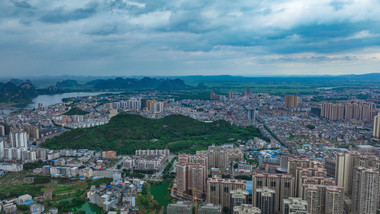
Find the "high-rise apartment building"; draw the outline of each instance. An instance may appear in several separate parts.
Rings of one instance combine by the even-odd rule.
[[[206,183],[208,175],[207,162],[207,157],[199,155],[192,156],[185,154],[181,154],[183,155],[179,155],[179,161],[177,164],[177,173],[176,177],[177,191],[188,194],[193,192],[199,198],[203,198],[206,191]]]
[[[146,109],[149,111],[153,110],[152,109],[153,102],[154,103],[157,101],[153,99],[154,100],[146,100]]]
[[[244,157],[244,156],[240,149],[228,146],[217,146],[211,145],[213,146],[209,146],[207,151],[197,151],[197,154],[207,155],[208,159],[208,168],[217,168],[225,170],[229,168],[230,166],[230,160],[236,160],[241,161]]]
[[[344,104],[323,103],[321,107],[321,117],[323,117],[332,120],[342,120],[344,119],[349,120],[349,119],[366,120],[364,121],[372,120],[376,113],[377,112],[375,103],[366,102],[362,101],[351,101],[347,103],[343,105]]]
[[[5,127],[2,125],[0,125],[0,137],[4,136],[5,134]]]
[[[216,168],[225,169],[229,167],[228,154],[228,152],[223,150],[217,150],[213,151],[209,151],[207,157],[208,155],[208,166],[211,168]]]
[[[149,110],[153,112],[154,113],[160,113],[164,111],[164,102],[152,102],[151,101]]]
[[[334,159],[329,158],[325,158],[325,165],[324,163],[328,176],[333,177],[335,176],[336,164],[336,160]]]
[[[256,190],[260,188],[267,187],[275,190],[273,207],[275,212],[280,212],[282,208],[282,200],[293,196],[294,188],[294,177],[289,174],[279,174],[259,173],[253,173],[252,186],[252,195],[253,199],[252,199],[254,207],[259,207],[257,203],[256,195],[257,197]]]
[[[323,103],[322,105],[321,112],[321,117],[323,117],[332,120],[343,120],[344,118],[344,105],[340,104]]]
[[[322,163],[318,161],[305,158],[288,158],[288,169],[291,174],[295,175],[295,188],[294,195],[308,202],[308,211],[310,214],[343,213],[339,210],[343,210],[343,187],[336,186],[334,178],[327,177],[327,171],[324,167]],[[337,160],[337,166],[344,160]],[[344,181],[343,177],[340,182]],[[344,174],[346,172],[340,172]]]
[[[352,191],[352,172],[354,164],[354,159],[353,154],[352,154],[348,152],[342,153],[340,152],[336,154],[336,162],[335,175],[336,185],[344,188],[344,193],[348,195],[351,195]]]
[[[342,187],[334,186],[326,186],[324,190],[325,194],[324,199],[325,203],[324,204],[324,213],[327,214],[343,214],[344,200],[344,196],[343,189]]]
[[[167,214],[193,214],[194,206],[193,204],[181,201],[180,201],[175,204],[168,204],[167,209]]]
[[[226,97],[224,96],[219,95],[214,92],[210,92],[210,100],[220,100],[222,97]]]
[[[4,149],[5,147],[4,142],[1,138],[0,140],[0,159],[3,159],[5,154],[4,153],[5,150]]]
[[[284,97],[285,101],[285,107],[288,108],[293,108],[298,106],[298,96],[294,95],[288,95]]]
[[[308,205],[308,207],[307,211],[311,214],[318,214],[322,213],[320,207],[323,202],[321,200],[320,192],[317,186],[315,185],[309,184],[311,185],[305,185],[304,190],[303,197],[302,199],[306,201]]]
[[[202,205],[198,207],[198,212],[196,213],[201,214],[222,214],[222,207],[220,205],[212,204],[206,204]]]
[[[285,214],[294,213],[298,213],[307,212],[307,205],[308,205],[307,201],[301,199],[301,198],[290,197],[286,199],[283,199],[283,204],[282,213]]]
[[[148,100],[144,99],[145,100],[141,99],[141,100],[136,98],[132,98],[130,99],[125,101],[121,101],[120,103],[120,107],[126,109],[138,110],[142,108],[146,107],[146,101]],[[143,104],[144,102],[144,106]]]
[[[248,120],[250,121],[251,125],[254,125],[256,117],[256,111],[252,109],[249,109],[247,112]]]
[[[27,133],[23,131],[12,131],[9,136],[10,140],[11,146],[15,148],[19,148],[23,150],[27,150],[27,145],[28,147],[27,140]]]
[[[373,133],[373,137],[378,140],[380,141],[380,111],[377,116],[374,117]]]
[[[379,173],[378,169],[370,167],[355,167],[353,170],[353,182],[352,186],[353,186],[351,201],[352,205],[352,213],[357,214],[365,213],[372,214],[376,213],[377,206],[379,198]]]
[[[248,95],[251,94],[251,88],[249,87],[247,87],[247,93]]]
[[[234,92],[233,91],[229,91],[228,94],[228,99],[230,100],[234,98]]]
[[[25,126],[24,129],[26,131],[30,138],[32,138],[39,139],[40,137],[39,132],[39,128],[36,126],[32,126],[28,125],[30,126]]]
[[[358,167],[367,168],[374,168],[380,171],[380,157],[373,155],[362,155],[355,153],[350,153],[347,152],[343,153],[337,153],[336,158],[337,163],[336,172],[336,184],[343,187],[346,194],[353,197],[358,197],[354,196],[355,192],[353,189],[354,185],[353,177],[353,169]],[[380,194],[379,195],[377,206],[380,210]],[[380,175],[378,183],[380,184]],[[379,192],[380,193],[380,189]]]
[[[233,214],[260,214],[262,213],[260,209],[256,207],[254,207],[250,204],[243,204],[239,206],[235,206],[233,210]]]
[[[216,176],[213,177],[208,179],[207,182],[207,202],[215,204],[219,204],[223,207],[230,207],[230,191],[239,189],[244,190],[246,189],[246,183],[244,180],[230,179],[226,179]]]
[[[262,213],[269,214],[274,214],[275,210],[274,211],[275,195],[275,190],[269,188],[264,186],[264,187],[257,189],[256,190],[255,203],[257,206],[262,212]]]
[[[234,207],[236,206],[240,206],[244,204],[248,204],[248,199],[249,195],[248,191],[239,189],[235,190],[231,190],[230,193],[230,205],[229,210],[230,208],[230,213],[233,214]]]
[[[311,162],[309,159],[305,158],[299,158],[289,157],[288,160],[288,173],[293,176],[295,180],[294,183],[293,193],[292,196],[297,196],[298,192],[298,181],[299,177],[297,173],[297,168],[301,167],[302,168],[309,168],[311,164]]]
[[[280,200],[279,201],[278,205],[280,206],[280,211],[282,211],[283,206],[283,199],[293,196],[294,188],[294,180],[295,180],[293,176],[289,174],[281,174],[280,186],[279,191],[280,189],[279,194],[276,194],[276,200]]]
[[[141,100],[141,109],[146,109],[148,105],[147,103],[148,99],[144,98],[142,99]]]

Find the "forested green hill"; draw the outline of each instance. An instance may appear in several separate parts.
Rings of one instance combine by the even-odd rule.
[[[251,127],[244,128],[231,125],[226,121],[222,120],[211,123],[206,123],[181,115],[172,115],[159,119],[151,119],[145,118],[139,115],[127,114],[119,114],[111,119],[109,123],[105,125],[86,129],[77,129],[69,131],[59,136],[52,138],[40,146],[51,149],[61,149],[65,148],[80,149],[107,150],[114,150],[121,154],[133,154],[136,149],[159,149],[168,148],[173,152],[193,152],[200,149],[206,149],[208,145],[228,143],[228,139],[232,138],[244,140],[252,139],[255,137],[263,137],[257,128]]]

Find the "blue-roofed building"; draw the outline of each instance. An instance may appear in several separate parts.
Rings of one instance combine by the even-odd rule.
[[[268,151],[261,151],[259,155],[258,154],[259,167],[263,167],[263,166],[264,163],[268,163],[272,164],[279,165],[281,159],[272,153]]]
[[[29,201],[26,201],[22,204],[25,205],[30,205],[34,203],[34,201],[32,200],[27,200]]]

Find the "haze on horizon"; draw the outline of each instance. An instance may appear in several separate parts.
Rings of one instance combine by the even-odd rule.
[[[201,75],[217,75],[221,74],[254,76],[289,75],[322,75],[355,74],[380,72],[380,0],[281,0],[265,1],[259,0],[213,1],[191,0],[68,0],[62,1],[40,0],[1,0],[0,5],[0,77],[11,77],[53,75],[130,76],[135,75],[158,76]]]

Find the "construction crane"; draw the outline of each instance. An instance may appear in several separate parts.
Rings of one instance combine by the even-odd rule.
[[[208,193],[202,191],[194,188],[190,189],[192,190],[192,195],[187,194],[182,192],[180,192],[174,189],[170,188],[168,188],[168,189],[183,195],[188,197],[192,198],[193,202],[194,202],[195,210],[195,214],[197,214],[197,207],[198,209],[197,205],[198,203],[196,202],[202,200],[196,197],[198,196],[194,195],[197,194],[194,192],[197,192],[205,194],[215,198],[219,199],[219,197],[215,195]]]
[[[208,195],[215,198],[219,200],[221,198],[213,194],[204,192],[200,190],[194,188],[192,189],[194,193],[194,191],[207,195]]]
[[[195,214],[197,214],[197,201],[201,199],[198,199],[195,194],[195,191],[192,191],[192,195],[191,195],[181,192],[178,191],[169,187],[168,189],[183,195],[188,197],[192,198],[193,202],[194,202],[195,210]]]

